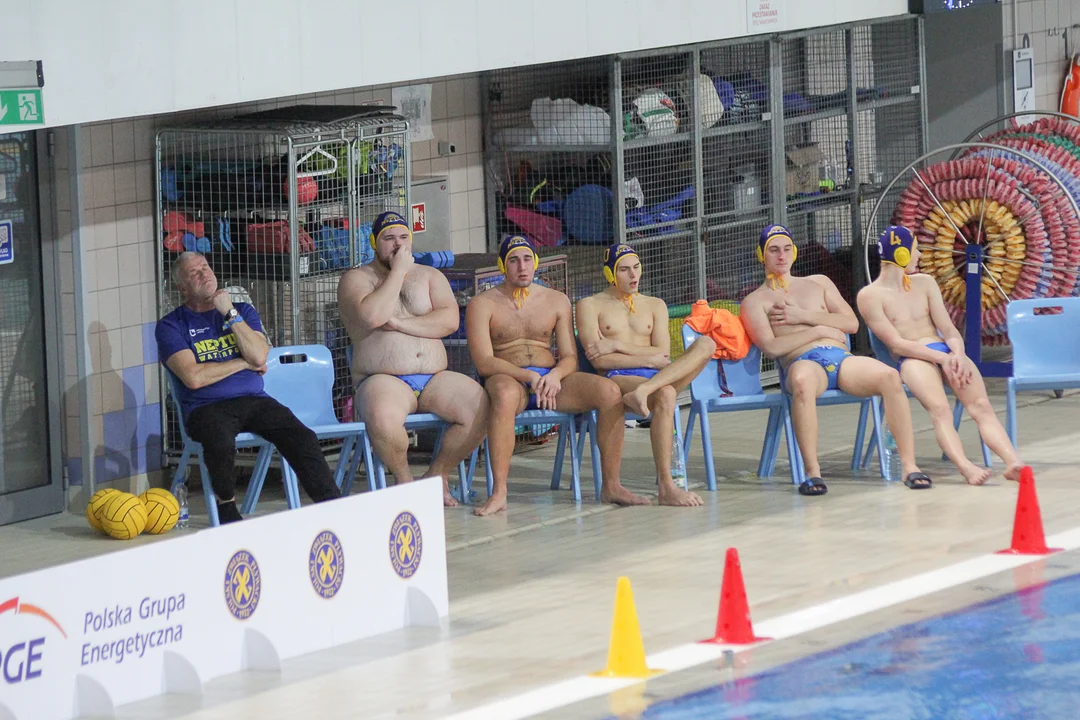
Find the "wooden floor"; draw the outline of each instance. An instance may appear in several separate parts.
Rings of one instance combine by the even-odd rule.
[[[467,507],[446,510],[451,621],[443,629],[412,629],[288,662],[282,673],[249,672],[213,681],[204,697],[166,696],[119,709],[123,718],[439,718],[603,667],[616,580],[621,574],[631,579],[647,651],[654,652],[706,637],[712,631],[725,550],[739,549],[755,622],[987,553],[1008,546],[1017,488],[996,475],[986,487],[969,487],[942,462],[925,412],[915,407],[919,462],[936,482],[933,491],[917,492],[881,481],[876,472],[854,475],[848,469],[857,408],[837,407],[821,409],[823,470],[831,492],[823,498],[802,498],[791,486],[783,453],[772,481],[754,477],[765,421],[764,412],[714,417],[713,437],[721,486],[700,509],[612,508],[592,503],[591,474],[584,472],[586,503],[576,507],[568,490],[547,490],[554,444],[516,456],[509,513],[493,518],[474,518]],[[1019,416],[1023,459],[1034,468],[1048,534],[1080,526],[1080,393],[1053,400],[1048,394],[1026,396]],[[58,517],[0,528],[0,543],[26,549],[13,558],[6,552],[3,575],[116,549],[117,543],[93,537],[79,517]],[[632,490],[655,492],[647,429],[628,430],[623,475]],[[600,717],[611,709],[604,704],[584,705],[549,717]],[[689,465],[690,480],[702,483],[701,442],[695,443]],[[965,419],[961,434],[973,460],[978,448],[973,424]],[[871,630],[863,623],[836,630],[851,640]],[[261,503],[261,511],[275,511],[281,499]]]

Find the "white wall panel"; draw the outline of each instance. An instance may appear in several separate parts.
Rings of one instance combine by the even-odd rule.
[[[77,0],[0,0],[0,12],[6,31],[0,60],[42,60],[46,69],[45,116],[52,126],[162,113],[473,72],[505,66],[541,63],[746,35],[745,0],[321,0],[102,0],[90,3]],[[785,31],[906,13],[907,0],[785,0]]]

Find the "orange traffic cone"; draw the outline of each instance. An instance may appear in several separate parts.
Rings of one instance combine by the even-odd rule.
[[[749,644],[772,639],[754,636],[748,603],[737,550],[729,547],[726,555],[715,636],[701,642],[720,644]]]
[[[1011,547],[997,554],[1009,554],[1042,555],[1060,551],[1060,548],[1050,548],[1046,546],[1041,513],[1036,493],[1033,471],[1030,466],[1024,466],[1021,471],[1020,484],[1016,509]]]

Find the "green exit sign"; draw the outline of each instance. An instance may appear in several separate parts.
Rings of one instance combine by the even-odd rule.
[[[41,89],[15,89],[11,90],[0,90],[0,126],[19,125],[36,125],[44,123],[42,93]]]

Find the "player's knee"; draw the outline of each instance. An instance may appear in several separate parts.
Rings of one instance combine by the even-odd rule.
[[[488,382],[486,390],[490,400],[491,408],[492,412],[514,412],[520,400],[520,394],[519,389],[513,382],[509,382],[498,379],[493,379]]]
[[[604,378],[598,385],[596,391],[598,404],[602,407],[621,403],[623,394],[621,389],[614,381]]]
[[[940,401],[932,402],[926,405],[926,410],[935,423],[943,422],[952,423],[952,411],[947,401],[942,400]]]
[[[903,392],[903,384],[899,374],[896,370],[883,365],[877,372],[876,380],[880,394],[890,393]]]
[[[662,387],[655,392],[651,399],[651,404],[654,412],[673,412],[677,401],[677,392],[673,386],[668,385]]]
[[[995,413],[995,412],[988,398],[984,396],[968,403],[966,407],[969,414],[975,419],[986,417]]]
[[[812,373],[795,373],[789,379],[790,392],[795,400],[808,400],[816,398],[818,394],[818,385],[817,380]]]
[[[715,341],[710,336],[701,336],[694,342],[693,347],[697,348],[699,345],[702,352],[707,352],[710,357],[712,356],[715,351],[717,346]]]

